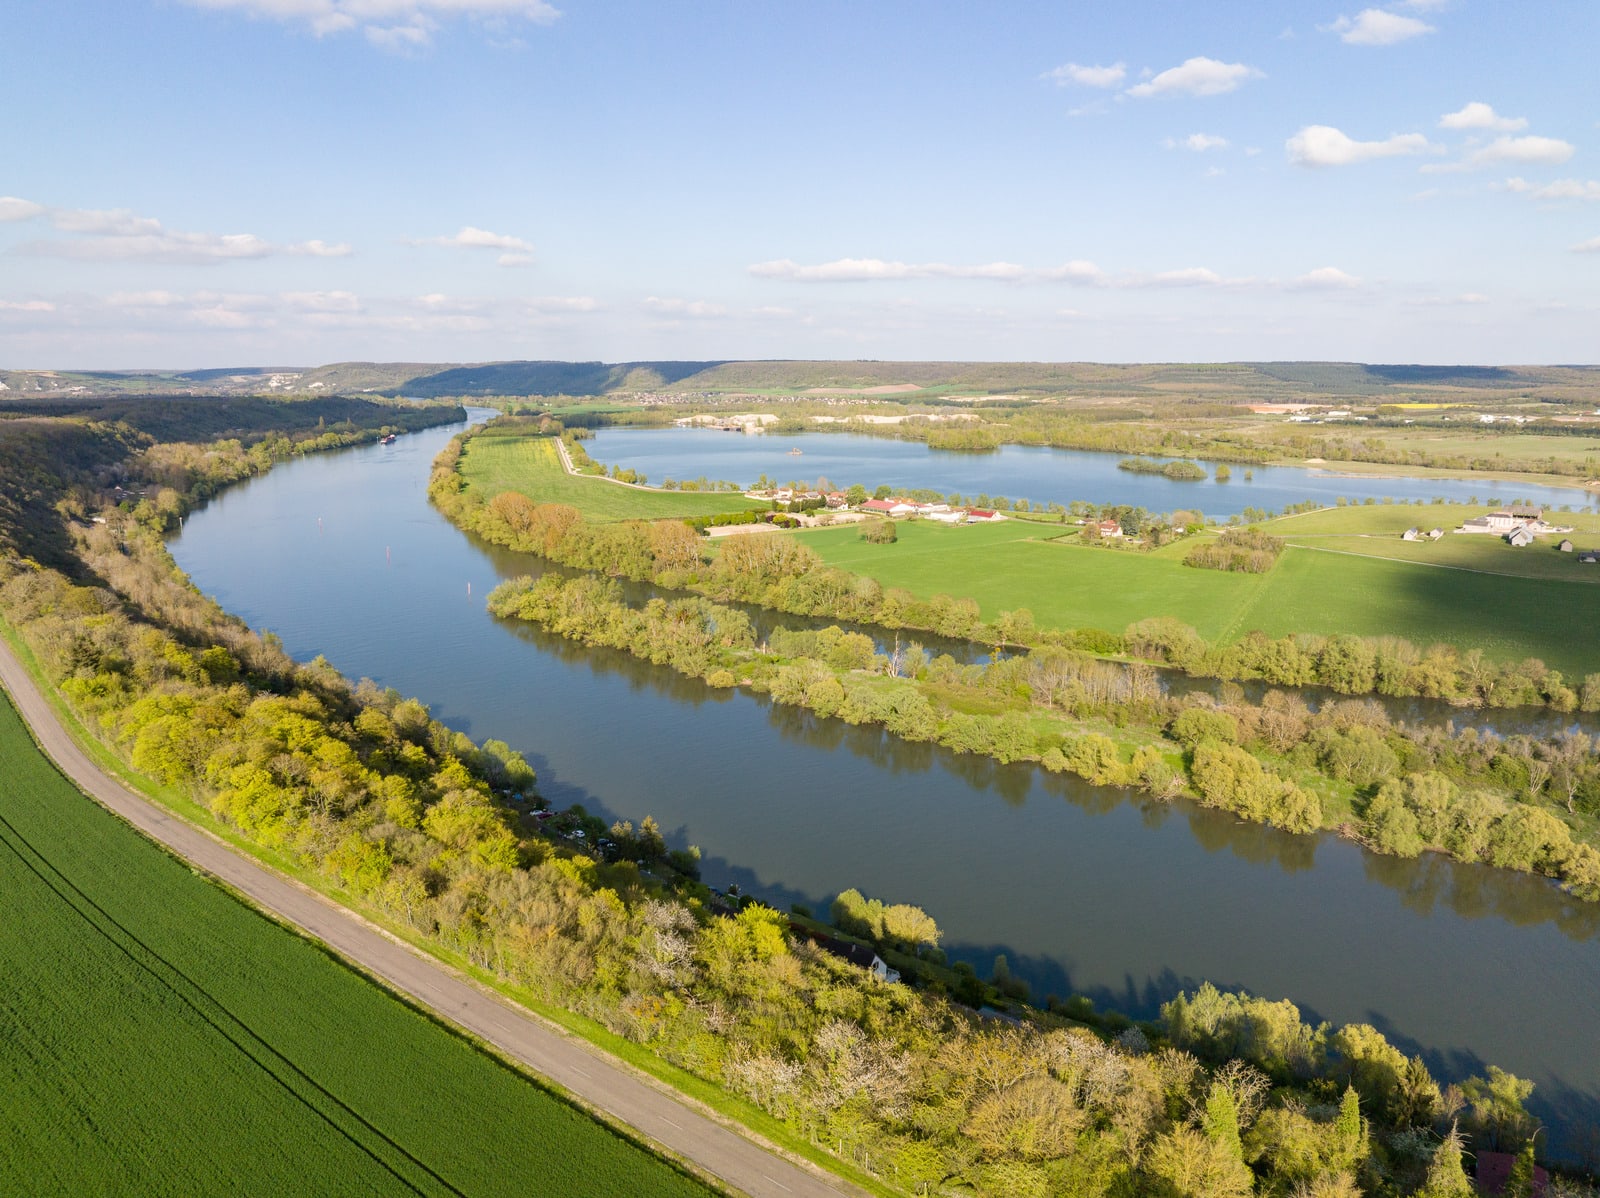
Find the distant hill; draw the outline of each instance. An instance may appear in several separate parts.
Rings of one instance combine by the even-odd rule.
[[[1466,402],[1527,398],[1579,402],[1600,402],[1600,366],[1459,366],[1317,362],[1102,364],[1070,363],[815,361],[811,360],[575,362],[545,360],[459,364],[343,362],[314,367],[251,367],[180,371],[0,371],[0,401],[48,396],[366,394],[420,398],[491,396],[550,396],[593,397],[641,392],[764,396],[852,394],[887,400],[950,402],[996,396],[1075,399],[1088,402],[1168,399],[1208,403],[1361,400],[1369,402],[1455,399]]]
[[[416,376],[394,386],[388,393],[417,398],[456,396],[535,395],[601,396],[622,389],[637,391],[659,389],[722,365],[715,362],[637,362],[614,364],[599,362],[517,361],[454,367]]]

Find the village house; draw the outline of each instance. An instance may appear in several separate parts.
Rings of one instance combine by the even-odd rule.
[[[1542,508],[1525,505],[1514,505],[1482,516],[1470,518],[1464,522],[1460,531],[1470,533],[1487,533],[1495,535],[1506,535],[1525,525],[1542,525]],[[1534,528],[1534,532],[1545,531],[1541,528]]]
[[[1120,538],[1124,535],[1119,522],[1109,518],[1095,522],[1101,538]]]

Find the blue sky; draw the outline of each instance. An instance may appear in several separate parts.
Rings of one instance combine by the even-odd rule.
[[[1102,360],[1352,359],[1385,362],[1592,362],[1600,359],[1600,112],[1593,74],[1600,10],[1592,1],[1399,0],[1380,7],[1319,3],[774,3],[710,0],[694,5],[538,0],[65,0],[6,8],[0,38],[0,364],[14,369],[306,365],[337,360],[816,358]]]

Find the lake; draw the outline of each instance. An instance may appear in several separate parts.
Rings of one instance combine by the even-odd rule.
[[[1041,998],[1075,991],[1142,1016],[1200,980],[1293,1001],[1322,1019],[1370,1022],[1450,1079],[1496,1064],[1537,1081],[1539,1115],[1563,1129],[1600,1125],[1600,1039],[1589,1026],[1600,985],[1600,906],[1574,902],[1540,880],[1432,858],[1414,862],[1374,856],[1332,837],[1295,838],[1185,804],[1168,806],[1037,771],[953,754],[706,686],[616,652],[590,650],[487,615],[483,598],[501,579],[540,569],[537,561],[475,542],[446,523],[426,501],[427,468],[454,429],[292,461],[224,493],[188,519],[171,550],[197,586],[304,660],[321,653],[350,678],[366,676],[427,702],[437,717],[477,738],[502,738],[527,755],[553,804],[580,803],[609,819],[656,816],[673,845],[699,844],[708,883],[733,883],[782,907],[803,902],[822,912],[842,888],[924,907],[941,925],[950,954],[987,974],[998,952]]]
[[[1324,468],[1230,465],[1231,481],[1217,483],[1211,463],[1205,480],[1186,482],[1120,470],[1116,465],[1125,455],[1008,445],[991,452],[934,451],[923,443],[859,434],[827,433],[752,435],[705,429],[600,428],[584,447],[595,461],[643,472],[652,484],[703,477],[751,486],[764,474],[782,484],[798,480],[809,487],[824,477],[841,490],[854,483],[898,489],[925,488],[975,499],[980,494],[1027,500],[1034,505],[1077,500],[1142,507],[1155,514],[1185,509],[1224,519],[1251,507],[1271,512],[1309,500],[1331,505],[1339,498],[1429,502],[1438,497],[1450,502],[1494,504],[1522,500],[1550,508],[1600,506],[1600,497],[1580,489],[1445,478],[1381,478],[1341,475],[1336,464]]]

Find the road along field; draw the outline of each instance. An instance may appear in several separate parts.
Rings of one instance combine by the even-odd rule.
[[[555,439],[518,433],[502,434],[490,429],[468,439],[459,468],[468,490],[488,498],[505,491],[516,491],[539,503],[562,503],[579,509],[587,520],[598,522],[696,516],[745,511],[760,505],[737,493],[668,491],[622,485],[596,477],[567,474],[560,460]]]
[[[1057,526],[1018,520],[989,525],[950,527],[917,520],[900,524],[896,544],[869,545],[854,527],[796,533],[828,562],[924,597],[937,593],[976,599],[986,621],[1006,610],[1030,608],[1040,626],[1120,629],[1150,616],[1175,616],[1212,641],[1231,642],[1256,629],[1273,636],[1298,633],[1402,636],[1422,646],[1438,642],[1478,649],[1498,661],[1537,657],[1573,678],[1600,669],[1600,642],[1573,635],[1600,602],[1600,570],[1554,548],[1555,537],[1515,550],[1496,537],[1448,533],[1437,545],[1403,543],[1399,534],[1412,525],[1455,527],[1461,515],[1487,511],[1439,506],[1373,505],[1281,519],[1262,526],[1291,543],[1268,575],[1226,573],[1183,566],[1191,540],[1146,553],[1088,546],[1071,530],[1051,540]],[[1600,547],[1600,520],[1562,514],[1550,518],[1596,529],[1572,534],[1578,545]]]
[[[620,1136],[206,880],[82,795],[38,751],[9,699],[0,691],[0,904],[8,925],[0,943],[0,1154],[7,1175],[31,1192],[138,1193],[706,1194],[708,1189]]]

